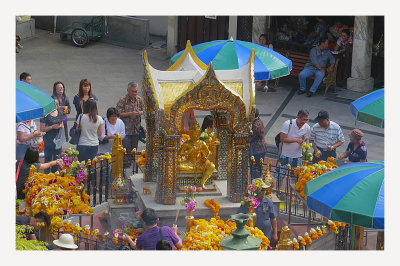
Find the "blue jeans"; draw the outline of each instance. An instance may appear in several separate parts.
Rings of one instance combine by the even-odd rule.
[[[308,77],[315,76],[314,82],[313,83],[310,89],[310,92],[315,93],[319,86],[323,80],[324,79],[324,75],[321,71],[317,70],[313,70],[308,68],[304,68],[300,73],[299,75],[300,89],[301,91],[305,91],[306,89],[306,82]]]
[[[95,146],[77,145],[77,151],[79,152],[78,159],[80,162],[83,161],[87,162],[90,158],[91,161],[97,154],[98,150],[98,146],[99,145]]]
[[[301,167],[302,165],[302,157],[297,158],[293,158],[287,157],[283,155],[280,155],[280,156],[276,163],[276,169],[275,178],[277,181],[277,185],[275,186],[279,189],[287,171],[287,164],[289,164],[291,165],[291,169],[294,170],[297,166]],[[279,169],[279,163],[281,164],[281,165]]]
[[[28,149],[29,146],[25,144],[17,144],[16,147],[16,159],[17,161],[20,160],[24,159],[25,154],[27,149]]]
[[[255,160],[255,164],[253,165],[250,160],[250,168],[251,180],[258,178],[260,178],[262,174],[263,169],[263,165],[261,165],[260,161],[261,157],[264,161],[265,153],[260,153],[262,154],[255,154],[253,155]]]
[[[61,154],[61,149],[56,150],[55,147],[55,143],[51,140],[52,141],[48,140],[50,141],[45,142],[44,149],[44,153],[45,163],[58,159],[57,157]],[[56,165],[44,170],[44,173],[49,174],[51,169],[52,174],[58,170],[58,165]]]

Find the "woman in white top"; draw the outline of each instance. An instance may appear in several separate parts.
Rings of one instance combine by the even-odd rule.
[[[43,136],[45,134],[41,132],[37,132],[37,128],[35,123],[33,120],[29,120],[17,124],[17,137],[16,144],[17,142],[16,149],[16,160],[20,160],[24,159],[25,153],[28,148],[29,147],[32,140],[32,139]]]
[[[83,103],[83,113],[78,120],[78,125],[80,118],[80,123],[81,133],[79,141],[77,147],[79,153],[78,160],[87,162],[89,159],[91,160],[97,155],[99,143],[98,138],[102,135],[103,122],[102,118],[98,114],[97,105],[95,99],[89,99]]]
[[[99,139],[100,141],[99,150],[99,154],[109,153],[110,155],[112,152],[113,138],[115,134],[119,134],[123,140],[125,136],[125,126],[122,120],[118,118],[119,114],[116,108],[114,107],[109,107],[106,114],[107,117],[104,121],[104,125],[103,127],[102,134]]]

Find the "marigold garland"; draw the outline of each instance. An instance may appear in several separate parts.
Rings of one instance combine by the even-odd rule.
[[[236,229],[236,224],[228,219],[227,221],[223,221],[219,216],[211,218],[209,221],[203,219],[193,220],[189,232],[187,232],[184,240],[184,244],[181,250],[222,250],[220,243],[221,239],[227,236],[231,236],[231,232]],[[263,233],[260,229],[252,227],[245,226],[245,230],[246,229],[250,231],[250,236],[253,236],[262,239],[262,241],[259,250],[271,249],[269,240]]]
[[[57,173],[44,174],[42,173],[36,173],[28,178],[25,184],[25,189],[22,191],[25,193],[26,213],[29,216],[33,216],[41,211],[46,212],[49,216],[71,214],[83,214],[85,213],[89,215],[93,212],[93,208],[89,204],[89,200],[90,196],[82,189],[82,192],[76,188],[79,184],[73,176],[61,176]]]
[[[311,165],[304,165],[300,167],[296,167],[294,171],[293,170],[294,175],[298,177],[298,182],[296,182],[295,186],[295,190],[299,192],[300,192],[300,196],[305,199],[307,198],[304,194],[305,185],[307,182],[312,180],[318,177],[323,174],[328,172],[336,168],[337,168],[336,159],[330,157],[329,156],[328,161],[321,161],[315,164]]]
[[[214,216],[218,216],[220,208],[220,204],[213,199],[208,199],[204,201],[204,205],[211,209],[212,212]]]

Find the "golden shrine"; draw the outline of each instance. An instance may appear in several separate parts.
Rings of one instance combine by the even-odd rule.
[[[178,159],[178,151],[181,147],[180,138],[184,131],[184,118],[187,111],[194,110],[211,111],[216,125],[216,137],[220,143],[216,147],[215,158],[200,169],[203,174],[201,185],[205,183],[204,179],[212,172],[217,176],[214,178],[227,180],[227,197],[234,202],[240,202],[248,184],[248,167],[249,145],[251,134],[251,123],[254,119],[255,105],[254,64],[254,49],[252,52],[248,63],[239,69],[227,70],[214,70],[212,62],[208,67],[197,58],[188,40],[186,48],[179,60],[166,71],[161,71],[154,68],[149,64],[146,50],[143,55],[144,75],[142,88],[146,109],[146,124],[147,130],[146,155],[144,175],[144,182],[157,182],[156,194],[155,199],[157,203],[168,204],[175,204],[178,182],[195,183],[190,177],[178,178],[183,168]],[[213,182],[211,177],[208,182]]]

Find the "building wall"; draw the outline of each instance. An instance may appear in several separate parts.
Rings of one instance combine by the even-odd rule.
[[[148,19],[150,22],[149,29],[149,33],[152,35],[167,37],[168,27],[168,16],[137,16],[137,18],[139,18]]]

